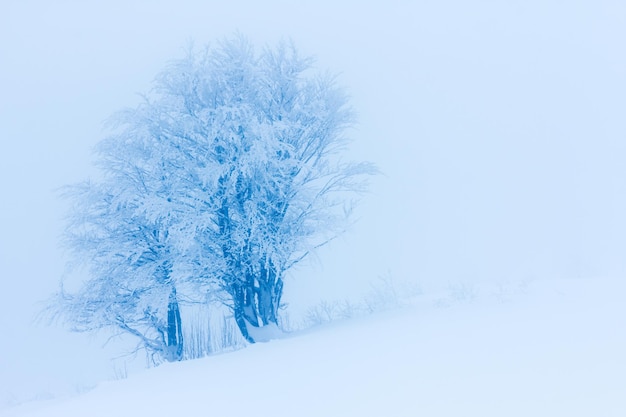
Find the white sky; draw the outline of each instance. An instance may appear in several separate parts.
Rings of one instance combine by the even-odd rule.
[[[317,56],[318,68],[339,72],[361,119],[350,156],[375,162],[385,174],[377,179],[359,211],[360,221],[346,237],[319,253],[318,264],[300,267],[286,286],[290,300],[314,300],[318,297],[343,297],[382,274],[427,285],[470,280],[507,280],[617,276],[626,273],[626,22],[625,1],[407,1],[363,2],[353,1],[261,2],[147,1],[4,1],[0,7],[0,258],[3,285],[0,291],[0,322],[4,339],[0,346],[0,404],[4,392],[43,391],[62,374],[70,382],[78,375],[108,371],[97,344],[58,329],[31,325],[40,301],[56,289],[65,261],[57,243],[65,208],[54,193],[57,187],[87,178],[93,171],[91,149],[104,135],[101,123],[115,110],[134,105],[167,60],[178,57],[190,38],[200,45],[239,30],[260,45],[290,36],[303,53]]]

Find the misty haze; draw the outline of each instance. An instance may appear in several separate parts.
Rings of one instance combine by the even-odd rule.
[[[626,414],[624,303],[626,264],[626,5],[618,1],[577,2],[399,1],[375,4],[355,2],[234,1],[229,3],[120,1],[90,4],[68,1],[10,3],[0,7],[0,190],[0,261],[3,271],[0,311],[3,339],[0,349],[0,416],[158,415],[176,412],[213,415],[456,415],[621,416]],[[226,39],[246,39],[262,64],[237,67],[236,60],[199,65],[205,46],[216,49]],[[90,290],[108,287],[109,302],[123,292],[152,294],[113,316],[91,314],[104,295]],[[158,179],[144,195],[120,179],[131,175],[110,161],[132,161]],[[176,95],[190,73],[202,80],[193,120],[184,118],[186,94]],[[132,108],[133,121],[123,124],[126,138],[103,152],[103,143],[112,136],[111,116]],[[338,149],[327,163],[308,166],[306,150],[323,138]],[[107,231],[97,246],[67,245],[67,236],[94,227]],[[237,287],[239,276],[263,272],[275,285],[263,295],[258,277],[247,287]],[[355,181],[339,184],[327,200],[315,200],[329,174]],[[68,186],[91,180],[90,198],[63,198]],[[207,99],[209,92],[224,102],[237,103],[239,93],[250,101],[230,113]],[[150,227],[157,246],[122,232]],[[109,201],[107,222],[86,220],[104,200]],[[193,125],[199,140],[185,148],[181,132]],[[280,45],[293,45],[302,62],[280,55]],[[143,154],[120,144],[151,143]],[[75,304],[59,305],[60,285]],[[176,114],[166,129],[154,121]],[[114,262],[123,250],[127,256],[123,270]],[[332,82],[314,82],[319,74],[333,75]],[[295,132],[310,132],[302,143],[293,140]],[[292,92],[299,106],[289,105],[284,92]],[[182,188],[182,178],[195,180],[194,187]],[[219,53],[245,54],[235,46]],[[93,268],[104,247],[107,259]],[[216,220],[227,210],[230,224]],[[246,82],[233,84],[240,69]],[[198,62],[184,61],[192,49]],[[155,284],[155,270],[167,277]],[[175,138],[161,148],[160,137]]]

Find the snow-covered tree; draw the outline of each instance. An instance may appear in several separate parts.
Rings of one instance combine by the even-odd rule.
[[[173,62],[157,77],[154,87],[140,106],[115,115],[116,132],[101,145],[101,165],[109,175],[110,198],[78,196],[83,206],[77,213],[94,213],[89,223],[104,227],[112,246],[71,244],[87,248],[94,278],[108,291],[117,294],[119,288],[138,287],[169,294],[169,304],[151,303],[164,298],[149,298],[150,306],[134,307],[144,295],[134,292],[111,309],[131,309],[128,315],[140,323],[165,323],[164,319],[151,321],[157,306],[171,304],[178,283],[192,284],[197,291],[216,291],[227,296],[221,298],[231,310],[242,335],[250,342],[268,339],[278,330],[278,316],[286,271],[343,230],[351,208],[354,193],[363,190],[365,177],[376,170],[369,164],[343,162],[340,157],[347,138],[343,135],[354,119],[345,95],[332,76],[312,73],[312,59],[300,57],[293,46],[285,42],[257,53],[246,39],[238,35],[198,52],[190,50],[184,58]],[[165,327],[154,325],[151,331],[169,344],[169,321]],[[86,312],[96,309],[98,298],[84,290]],[[108,267],[116,271],[115,280],[110,280]],[[129,252],[119,257],[120,247]],[[98,211],[99,204],[106,204],[105,209]],[[88,184],[86,195],[94,190]]]
[[[339,152],[347,142],[344,133],[354,120],[345,95],[336,85],[332,76],[311,74],[312,59],[300,57],[293,46],[284,43],[256,54],[251,44],[243,37],[236,37],[198,54],[190,53],[183,59],[172,63],[159,77],[153,98],[137,111],[136,118],[146,120],[171,149],[168,153],[173,159],[173,165],[189,183],[179,190],[176,200],[189,222],[189,236],[195,236],[199,244],[222,262],[208,265],[209,275],[218,279],[222,289],[229,295],[236,322],[248,341],[266,338],[277,324],[285,272],[317,247],[327,242],[341,230],[350,204],[347,193],[361,190],[363,175],[375,172],[371,164],[341,163]]]
[[[138,129],[134,133],[132,142],[124,141],[122,137],[113,136],[99,145],[100,164],[103,172],[103,181],[78,184],[65,188],[65,195],[73,202],[64,239],[73,256],[73,264],[85,265],[88,272],[88,278],[77,292],[68,292],[62,288],[55,298],[51,310],[75,331],[89,331],[110,328],[136,336],[139,340],[139,346],[145,349],[155,362],[181,360],[183,351],[183,338],[175,269],[185,258],[177,251],[175,223],[176,211],[167,209],[168,191],[172,186],[157,149],[147,133]],[[159,206],[159,217],[152,206]]]

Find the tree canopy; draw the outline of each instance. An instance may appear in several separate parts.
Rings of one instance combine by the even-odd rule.
[[[257,53],[251,43],[239,35],[198,51],[190,49],[182,59],[172,61],[156,79],[154,86],[139,106],[119,112],[111,118],[112,134],[98,145],[98,161],[104,179],[68,188],[68,195],[75,204],[65,239],[76,259],[89,265],[89,276],[83,288],[75,294],[62,293],[62,311],[75,313],[64,315],[78,331],[113,326],[139,337],[143,347],[167,360],[179,360],[182,341],[179,299],[182,291],[224,293],[220,299],[229,307],[243,336],[250,342],[264,340],[277,331],[285,273],[315,249],[343,231],[356,193],[365,190],[365,178],[376,171],[371,164],[346,162],[340,157],[347,142],[346,131],[355,121],[345,93],[336,83],[335,77],[312,71],[313,59],[299,56],[294,45],[285,42]]]

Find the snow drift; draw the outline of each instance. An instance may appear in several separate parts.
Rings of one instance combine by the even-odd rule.
[[[472,297],[463,297],[456,291],[416,299],[413,306],[364,318],[342,321],[234,352],[182,363],[169,364],[134,375],[124,380],[104,383],[84,395],[68,399],[29,404],[6,411],[8,416],[135,416],[139,415],[296,416],[623,416],[626,411],[626,374],[624,321],[626,309],[622,299],[626,284],[602,279],[546,282],[472,289]]]

